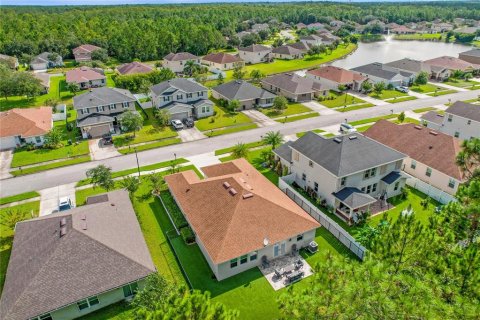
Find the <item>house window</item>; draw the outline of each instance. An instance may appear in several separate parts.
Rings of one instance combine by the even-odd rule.
[[[94,306],[95,305],[99,304],[99,301],[97,297],[95,296],[77,302],[77,305],[80,311]]]
[[[468,120],[467,123],[467,125],[470,125],[471,124],[471,120]]]
[[[426,170],[426,176],[431,177],[432,171],[432,169],[428,167]]]
[[[452,122],[453,116],[454,115],[449,115],[447,120],[448,122]]]
[[[163,99],[164,102],[166,102],[170,101],[170,96],[164,96]]]
[[[183,99],[183,95],[182,94],[178,94],[180,95],[177,95],[177,100],[179,100]]]
[[[97,108],[97,112],[103,112],[104,110],[104,106],[98,106]]]
[[[364,179],[368,179],[369,178],[370,170],[366,170],[364,173]]]
[[[402,166],[402,160],[400,160],[395,163],[395,168],[396,170],[400,170]]]
[[[89,114],[89,108],[83,108],[85,109],[81,109],[81,114]]]
[[[208,113],[210,110],[209,106],[203,106],[202,109],[202,113]]]
[[[192,98],[192,93],[187,93],[186,96],[188,98]]]
[[[454,133],[454,137],[456,138],[459,138],[460,133],[457,131]]]
[[[199,97],[203,96],[204,95],[203,90],[202,92],[198,92],[197,95]]]
[[[45,314],[35,317],[28,319],[31,320],[53,320],[53,319],[49,313]]]
[[[128,284],[123,287],[124,297],[130,297],[136,294],[138,290],[138,284],[135,282]]]
[[[257,254],[258,256],[257,251],[253,252],[250,256],[250,261],[253,261],[257,259]]]
[[[303,234],[299,234],[301,235],[297,235],[297,240],[295,241],[299,242],[297,241],[302,241],[303,239]]]
[[[449,179],[448,187],[453,189],[455,186],[455,180],[452,178]]]
[[[36,143],[41,143],[41,137],[40,136],[36,136],[35,139]]]
[[[312,167],[313,167],[313,161],[309,160],[309,166]]]
[[[370,171],[370,177],[374,177],[376,174],[377,168],[372,168]]]
[[[302,175],[302,180],[305,181],[306,181],[306,175],[304,172]]]
[[[240,257],[240,264],[244,264],[248,262],[248,255],[244,255]]]
[[[109,104],[109,110],[115,110],[116,109],[116,105],[115,104],[111,104],[110,106]]]
[[[417,162],[414,160],[412,160],[411,163],[410,168],[415,170],[416,168]]]
[[[238,264],[237,259],[237,258],[230,260],[230,268],[233,268],[237,267]]]
[[[314,191],[317,192],[318,192],[318,183],[316,182],[314,182]]]
[[[397,191],[399,187],[400,182],[398,181],[397,181],[394,186],[394,191]]]
[[[299,153],[295,151],[293,154],[293,156],[294,160],[298,162],[299,160]]]
[[[366,189],[366,193],[369,194],[371,191],[371,185],[368,185]]]
[[[129,102],[123,102],[123,108],[129,108]]]
[[[377,183],[376,183],[372,185],[372,193],[375,192],[376,192],[377,188]]]
[[[362,186],[361,190],[364,194],[365,193],[365,189],[367,188],[363,187]]]
[[[342,177],[341,180],[341,186],[345,186],[346,185],[347,177]]]

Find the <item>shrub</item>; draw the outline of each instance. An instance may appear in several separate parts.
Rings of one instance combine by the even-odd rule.
[[[187,226],[180,229],[180,233],[182,237],[186,244],[190,244],[195,243],[195,236],[192,229],[188,226]]]

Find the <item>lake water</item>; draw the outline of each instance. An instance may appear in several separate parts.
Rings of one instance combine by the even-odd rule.
[[[367,43],[359,43],[356,51],[344,59],[338,60],[332,63],[332,65],[348,69],[374,62],[386,63],[404,58],[409,58],[419,60],[426,60],[446,55],[449,56],[458,57],[458,53],[469,50],[469,46],[451,43],[423,41],[400,41],[387,38],[386,41]]]

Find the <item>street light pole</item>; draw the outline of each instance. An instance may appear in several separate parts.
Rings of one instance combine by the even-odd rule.
[[[138,173],[138,177],[140,177],[140,170],[138,156],[137,152],[137,148],[135,146],[134,149],[136,158],[137,166]]]

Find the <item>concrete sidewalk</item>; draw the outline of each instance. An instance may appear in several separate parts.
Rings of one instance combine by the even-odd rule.
[[[317,112],[321,115],[328,115],[335,114],[339,113],[339,112],[331,108],[324,106],[317,102],[312,100],[312,101],[301,103],[305,106],[311,109],[316,112]]]
[[[352,96],[357,97],[355,98],[361,99],[369,103],[373,104],[377,106],[389,105],[389,103],[385,101],[373,98],[367,95],[356,92],[350,91],[347,92],[347,93]]]
[[[0,152],[0,180],[12,177],[13,176],[9,173],[11,164],[13,157],[13,150],[6,150]]]
[[[271,126],[278,124],[278,123],[261,112],[253,109],[242,111],[245,115],[246,115],[255,123],[260,127]]]
[[[444,88],[461,92],[467,92],[471,90],[463,88],[462,88],[446,84],[442,83],[433,82],[429,82],[429,84]]]

